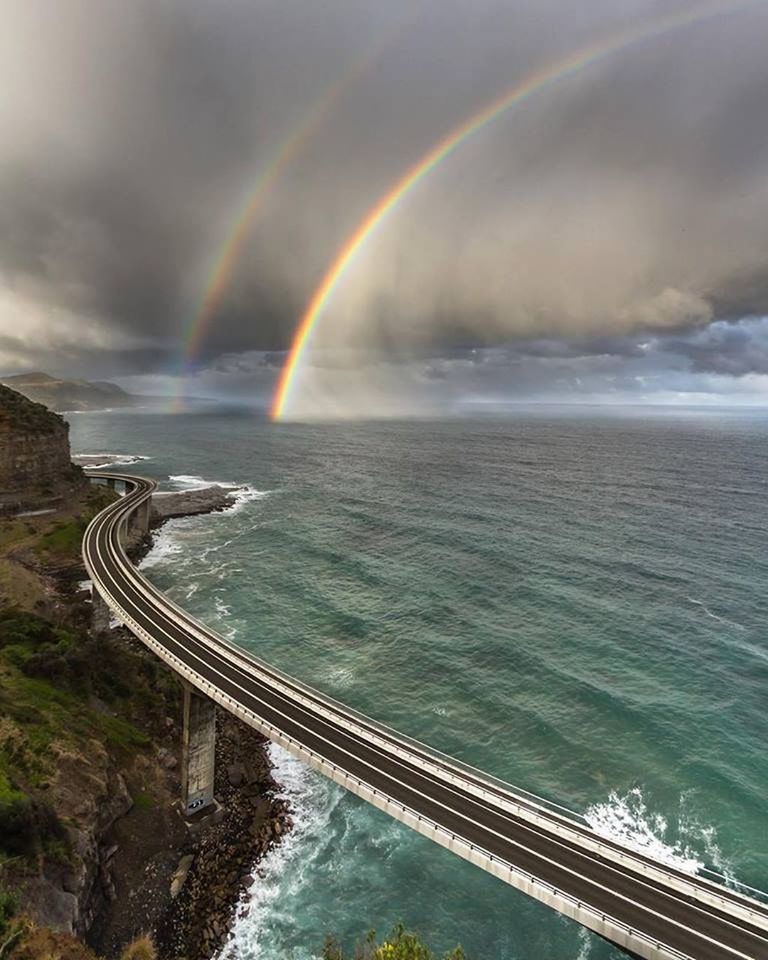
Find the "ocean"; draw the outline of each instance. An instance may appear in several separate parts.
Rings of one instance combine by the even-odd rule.
[[[768,413],[753,411],[565,410],[541,407],[496,418],[423,422],[272,424],[243,413],[219,410],[173,415],[141,411],[71,415],[73,451],[147,457],[129,468],[158,478],[167,490],[218,482],[240,486],[237,507],[223,514],[171,521],[142,565],[147,576],[198,617],[270,662],[370,715],[470,763],[585,815],[595,827],[690,869],[711,869],[742,883],[768,888],[765,795],[768,778],[767,643]],[[417,930],[440,952],[461,942],[471,960],[615,960],[624,956],[582,929],[391,820],[272,748],[278,777],[295,810],[296,828],[261,866],[251,901],[237,922],[228,956],[249,960],[311,960],[330,932],[350,946],[372,928],[385,934],[398,920]]]

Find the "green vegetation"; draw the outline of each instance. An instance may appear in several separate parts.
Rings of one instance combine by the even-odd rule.
[[[40,537],[35,547],[36,552],[43,557],[65,558],[75,560],[79,558],[83,534],[93,517],[114,499],[115,494],[109,488],[94,486],[88,491],[87,504],[79,516],[58,522]]]
[[[52,434],[62,430],[64,422],[62,417],[54,413],[42,404],[33,402],[10,388],[0,385],[0,421],[9,421],[15,429],[30,433],[43,434]]]
[[[17,898],[14,893],[1,886],[0,887],[0,939],[5,938],[10,927],[10,923],[16,912],[18,905]]]
[[[326,941],[322,954],[322,960],[437,960],[436,956],[417,935],[406,930],[402,924],[398,924],[384,941],[377,942],[375,931],[370,932],[363,943],[357,945],[353,954],[345,953],[336,940],[330,936]],[[467,960],[461,946],[457,947],[445,954],[443,960]]]
[[[5,775],[0,787],[0,848],[3,854],[13,856],[33,855],[44,851],[57,842],[65,843],[65,832],[50,804],[16,789]]]
[[[149,739],[131,720],[157,722],[165,715],[167,698],[172,702],[175,692],[172,680],[156,661],[106,638],[91,638],[54,625],[32,614],[13,609],[0,610],[0,861],[5,857],[38,855],[66,856],[65,834],[52,808],[40,791],[55,774],[57,752],[88,751],[87,742],[96,738],[117,753],[129,754],[149,744]],[[120,671],[114,668],[119,657]]]
[[[76,555],[79,551],[83,535],[88,524],[86,520],[80,518],[59,523],[48,533],[41,538],[38,547],[38,552],[55,554],[61,556],[69,556]]]

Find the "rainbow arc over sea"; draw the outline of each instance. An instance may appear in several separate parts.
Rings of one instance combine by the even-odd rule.
[[[299,156],[351,87],[373,67],[405,28],[423,13],[423,2],[418,2],[389,29],[372,41],[341,73],[337,80],[325,89],[283,139],[276,144],[237,208],[238,212],[229,226],[223,243],[212,260],[203,282],[200,297],[183,332],[179,366],[185,371],[198,355],[206,333],[231,284],[234,273],[266,200],[285,172]],[[183,398],[180,392],[175,399],[179,407]]]
[[[361,249],[394,210],[424,178],[472,136],[511,109],[551,86],[632,46],[673,31],[722,16],[765,5],[766,0],[699,3],[680,12],[663,16],[604,38],[538,70],[473,114],[451,130],[411,167],[373,206],[343,243],[308,303],[298,325],[274,391],[270,412],[273,421],[284,418],[314,329],[340,282],[354,263]]]

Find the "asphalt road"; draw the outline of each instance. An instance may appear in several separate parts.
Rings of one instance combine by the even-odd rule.
[[[496,860],[536,878],[542,889],[550,886],[558,892],[548,900],[557,909],[559,899],[578,902],[586,923],[596,930],[602,915],[632,931],[632,948],[642,955],[667,955],[667,950],[697,960],[740,958],[768,960],[768,906],[721,885],[682,873],[598,836],[579,817],[463,766],[359,714],[283,674],[222,639],[171,602],[136,570],[124,553],[119,530],[130,513],[154,491],[153,481],[119,475],[128,484],[128,495],[101,513],[89,526],[83,542],[84,559],[95,586],[120,618],[144,641],[150,637],[162,657],[208,693],[212,684],[220,703],[240,707],[314,755],[419,817],[423,833],[434,824]]]

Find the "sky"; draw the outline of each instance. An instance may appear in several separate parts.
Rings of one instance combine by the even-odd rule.
[[[0,355],[0,375],[41,369],[62,376],[112,379],[137,392],[233,397],[266,406],[303,311],[345,238],[391,185],[453,127],[526,77],[591,42],[699,3],[668,0],[445,0],[149,0],[6,0],[0,44]],[[768,395],[768,2],[756,2],[634,45],[544,89],[481,130],[422,181],[373,236],[335,291],[316,326],[292,395],[291,413],[299,418],[430,414],[500,407],[523,400],[680,403],[765,403]],[[264,196],[193,357],[182,357],[210,275],[250,194],[286,139],[303,127],[309,132]]]

